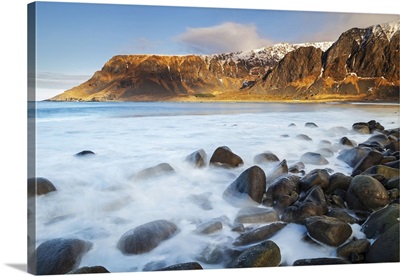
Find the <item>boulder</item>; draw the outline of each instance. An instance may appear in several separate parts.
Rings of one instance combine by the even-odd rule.
[[[353,141],[346,137],[342,137],[339,141],[339,144],[343,147],[352,148],[357,146],[357,144]]]
[[[147,179],[164,175],[167,175],[175,172],[174,168],[171,165],[167,163],[161,163],[153,167],[148,168],[138,172],[134,177],[134,180],[143,180]]]
[[[233,245],[237,246],[241,246],[258,243],[266,240],[270,238],[276,233],[282,229],[286,226],[286,223],[279,222],[275,222],[275,223],[268,224],[244,233],[239,236],[233,243]]]
[[[280,178],[275,181],[268,187],[265,198],[263,200],[263,205],[271,206],[279,210],[283,209],[294,203],[298,198],[299,192],[299,188],[298,183],[300,178],[295,176],[291,175],[293,176],[288,176]]]
[[[354,123],[352,126],[352,130],[357,133],[362,134],[370,134],[371,132],[368,123],[362,122],[357,122],[359,123]]]
[[[373,135],[370,137],[364,142],[362,143],[366,143],[377,142],[383,146],[386,146],[391,143],[390,139],[385,134],[379,133],[381,134],[377,134]]]
[[[266,177],[266,181],[267,185],[271,183],[280,176],[288,174],[288,170],[287,161],[284,159],[278,164],[270,171],[267,173]]]
[[[324,165],[329,164],[329,161],[324,157],[321,154],[313,152],[306,152],[300,157],[300,161],[306,164],[317,165]]]
[[[360,174],[363,175],[369,175],[378,174],[383,176],[388,180],[393,179],[391,178],[399,177],[400,173],[400,170],[398,169],[383,165],[376,165],[369,168],[362,173]]]
[[[223,228],[221,221],[215,220],[211,220],[201,224],[196,228],[194,232],[197,234],[208,235],[206,234],[211,234],[220,230]]]
[[[365,263],[381,263],[396,262],[400,262],[400,256],[399,258],[400,250],[399,246],[400,242],[400,224],[396,223],[383,233],[373,242],[366,254],[365,259]]]
[[[327,148],[321,148],[319,149],[315,152],[323,156],[324,157],[328,158],[334,156],[334,152],[331,149]]]
[[[346,195],[346,201],[349,208],[354,210],[369,211],[374,211],[384,207],[388,204],[389,200],[387,191],[381,183],[377,180],[370,176],[362,175],[358,175],[353,178],[350,184],[350,186]]]
[[[361,239],[359,240],[354,240],[342,245],[341,246],[337,248],[337,256],[347,260],[351,262],[352,263],[359,263],[363,262],[365,258],[365,254],[369,248],[370,246],[370,241],[367,239]]]
[[[82,257],[85,253],[91,249],[92,243],[84,240],[68,238],[57,238],[46,241],[39,245],[29,260],[28,267],[30,273],[41,275],[61,274],[65,274],[78,267]]]
[[[158,246],[161,242],[170,238],[174,235],[177,230],[177,226],[173,223],[166,220],[157,220],[141,225],[129,231],[122,235],[117,244],[117,248],[124,254],[140,254],[148,252],[152,250]]]
[[[361,229],[365,234],[368,239],[372,239],[377,237],[386,231],[392,226],[398,223],[400,218],[400,205],[395,203],[396,204],[391,204],[373,213],[363,224]]]
[[[274,154],[270,152],[264,152],[266,153],[262,153],[255,156],[253,161],[254,161],[255,164],[263,164],[267,163],[278,162],[280,161],[278,157]]]
[[[363,172],[372,166],[380,164],[383,158],[383,154],[380,152],[375,150],[371,150],[355,165],[353,169],[352,176],[354,176],[359,174]]]
[[[296,163],[290,166],[289,165],[288,171],[291,173],[297,174],[298,173],[304,172],[305,166],[306,165],[302,162],[296,162]]]
[[[313,187],[318,185],[319,186],[324,190],[328,188],[329,184],[329,174],[326,170],[322,169],[315,169],[310,172],[300,179],[299,186],[301,190],[306,191],[307,191]]]
[[[241,157],[232,152],[230,148],[225,146],[221,146],[223,147],[218,147],[214,152],[210,160],[210,164],[217,166],[229,168],[233,168],[241,166],[244,163]]]
[[[330,217],[333,217],[347,223],[352,224],[356,223],[359,221],[356,218],[348,214],[345,210],[341,209],[336,209],[336,208],[328,211],[328,212],[326,215]]]
[[[316,216],[310,217],[305,219],[305,225],[307,229],[309,235],[315,240],[329,246],[338,246],[342,244],[350,237],[352,233],[352,229],[349,224],[332,217],[324,216]]]
[[[317,124],[316,124],[312,122],[306,122],[305,125],[305,127],[310,128],[318,128]]]
[[[264,267],[276,267],[280,265],[281,259],[281,253],[279,247],[272,241],[269,240],[267,241],[249,248],[237,257],[233,262],[228,265],[228,268],[243,268]]]
[[[345,264],[349,264],[351,263],[347,261],[340,258],[309,258],[307,259],[302,259],[296,260],[293,264],[293,266],[298,266],[317,265],[328,265]]]
[[[352,177],[339,172],[340,173],[335,173],[329,176],[329,183],[328,187],[324,190],[325,194],[329,195],[333,193],[334,191],[339,189],[347,191],[350,185],[352,178]]]
[[[95,155],[95,153],[93,151],[89,150],[83,150],[83,151],[76,153],[75,156],[79,157],[86,156]]]
[[[355,166],[356,166],[359,161],[366,156],[369,151],[372,149],[360,147],[355,147],[350,149],[345,149],[339,152],[339,154],[337,158],[338,159],[344,162],[353,168]]]
[[[65,274],[86,274],[103,273],[111,273],[107,269],[102,266],[97,266],[89,267],[85,266],[74,270],[67,273]]]
[[[182,263],[169,266],[159,269],[156,270],[158,271],[167,271],[184,270],[201,270],[204,268],[197,262],[188,262],[186,263]]]
[[[313,142],[312,138],[311,138],[307,135],[303,134],[300,134],[296,135],[296,138],[300,140],[309,141],[311,142],[312,140]]]
[[[277,213],[273,210],[268,208],[263,208],[250,206],[240,209],[234,220],[237,223],[266,223],[278,221],[279,218]]]
[[[257,203],[261,203],[264,194],[266,190],[266,177],[264,172],[261,168],[257,166],[253,166],[246,170],[232,183],[226,188],[223,194],[223,198],[229,202],[233,204],[238,204],[240,205],[247,202],[248,203],[249,199]]]
[[[37,195],[44,195],[46,194],[57,190],[53,183],[51,181],[46,178],[42,177],[35,177],[31,178],[28,178],[28,195],[29,197]]]
[[[185,160],[195,167],[202,168],[206,166],[207,164],[207,155],[203,148],[192,153],[185,158]]]

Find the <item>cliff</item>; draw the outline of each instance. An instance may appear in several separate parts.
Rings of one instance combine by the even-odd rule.
[[[335,42],[298,44],[283,43],[250,51],[209,55],[165,56],[155,55],[120,55],[112,58],[86,82],[50,99],[54,101],[115,101],[210,100],[322,100],[326,99],[353,100],[383,100],[398,101],[400,84],[399,69],[400,60],[399,55],[400,21],[376,25],[364,29],[354,28],[343,33]]]

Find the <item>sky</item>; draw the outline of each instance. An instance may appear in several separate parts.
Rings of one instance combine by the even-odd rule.
[[[48,2],[36,2],[36,77],[37,81],[36,100],[42,100],[54,96],[87,80],[111,58],[116,55],[133,54],[157,54],[166,55],[211,54],[255,49],[283,42],[293,43],[334,41],[345,31],[354,27],[362,28],[376,24],[400,19],[398,14],[385,14],[303,11],[224,7],[208,8],[204,7],[182,6],[127,4]]]

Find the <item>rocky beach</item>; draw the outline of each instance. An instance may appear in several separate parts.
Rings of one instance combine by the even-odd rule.
[[[115,198],[115,191],[120,190],[119,199],[89,210],[90,216],[107,221],[111,212],[118,211],[118,215],[113,218],[112,229],[103,229],[98,233],[81,221],[82,231],[55,231],[56,227],[74,216],[81,220],[78,214],[55,208],[53,212],[42,214],[45,207],[37,206],[55,200],[69,189],[74,189],[81,201],[78,186],[58,188],[57,181],[62,182],[55,174],[37,176],[28,179],[28,220],[39,218],[36,232],[27,237],[31,256],[29,265],[30,271],[39,274],[57,274],[98,273],[125,271],[149,271],[265,267],[399,262],[399,142],[400,128],[382,124],[379,120],[367,120],[328,128],[315,121],[289,123],[285,126],[279,126],[283,133],[276,140],[296,141],[302,150],[295,155],[289,153],[282,155],[282,149],[270,147],[265,151],[240,154],[241,150],[233,150],[229,144],[221,144],[210,151],[208,146],[179,156],[180,164],[166,159],[160,159],[152,166],[134,170],[122,177],[133,187],[136,194],[128,194],[129,189],[108,182],[96,187],[96,191],[109,192],[110,199]],[[136,213],[121,211],[133,202],[161,201],[163,197],[172,198],[183,211],[165,212],[157,211],[157,215],[152,216],[152,207],[144,207]],[[94,149],[83,149],[70,156],[70,162],[76,162],[83,168],[97,158],[105,158]],[[111,261],[117,264],[130,261],[128,270],[124,265],[118,269],[89,254],[112,250],[122,259]],[[293,240],[292,245],[307,246],[303,257],[290,257],[291,247],[282,243],[284,239]],[[172,184],[171,179],[190,186],[188,190],[177,190],[171,185],[170,195],[160,186]],[[50,227],[48,238],[40,232]],[[186,207],[191,209],[190,216],[184,215]],[[313,257],[306,250],[320,252]],[[202,175],[205,171],[212,176],[206,179]],[[338,168],[339,164],[346,168],[342,173]],[[163,193],[157,196],[157,185]],[[149,256],[144,259],[134,263],[141,256]],[[169,260],[167,252],[174,252]],[[221,205],[224,209],[224,215],[220,213]],[[204,180],[214,184],[205,185]],[[82,189],[88,184],[80,183]],[[121,234],[111,235],[109,231]],[[89,195],[88,202],[94,199]]]

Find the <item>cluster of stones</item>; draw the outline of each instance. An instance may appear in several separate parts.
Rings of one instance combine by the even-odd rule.
[[[300,161],[290,166],[271,152],[262,153],[254,157],[254,165],[244,170],[225,190],[221,196],[229,203],[239,208],[235,219],[232,223],[227,217],[213,218],[198,225],[194,233],[201,235],[208,235],[216,233],[226,226],[240,235],[235,239],[221,244],[208,244],[194,262],[183,263],[167,266],[163,263],[150,263],[142,270],[179,270],[202,269],[201,263],[210,264],[222,264],[227,268],[257,267],[365,263],[399,262],[400,211],[399,196],[399,140],[400,128],[387,130],[376,121],[354,123],[351,131],[363,134],[367,137],[364,143],[357,144],[343,136],[338,142],[338,159],[349,165],[353,170],[351,175],[336,173],[328,168],[305,171],[307,164],[325,165],[329,163],[322,153],[310,152],[302,156]],[[44,242],[36,249],[30,260],[29,266],[36,274],[95,273],[109,272],[103,267],[79,267],[80,259],[92,246],[91,242],[75,239],[60,238]],[[304,225],[306,230],[304,241],[320,246],[328,246],[336,249],[336,257],[300,259],[292,263],[283,263],[279,246],[269,239],[291,223]],[[126,232],[116,243],[116,247],[124,254],[143,254],[152,250],[164,241],[173,237],[179,230],[177,225],[167,220],[155,220],[139,226]],[[185,160],[199,169],[209,165],[228,169],[244,166],[243,159],[226,146],[216,148],[209,161],[205,151],[201,149],[187,156]],[[54,185],[45,178],[28,179],[28,196],[33,197],[56,191]],[[166,162],[136,173],[135,180],[174,173],[173,167]],[[190,196],[203,210],[212,210],[212,205],[206,194]],[[359,239],[353,237],[352,224],[358,224],[366,238]],[[267,175],[259,165],[272,162],[276,167]],[[329,141],[321,141],[325,148],[334,151],[333,147]],[[83,151],[76,156],[93,155],[91,151]],[[308,127],[318,127],[314,124],[308,123]],[[342,128],[335,130],[345,132]]]

